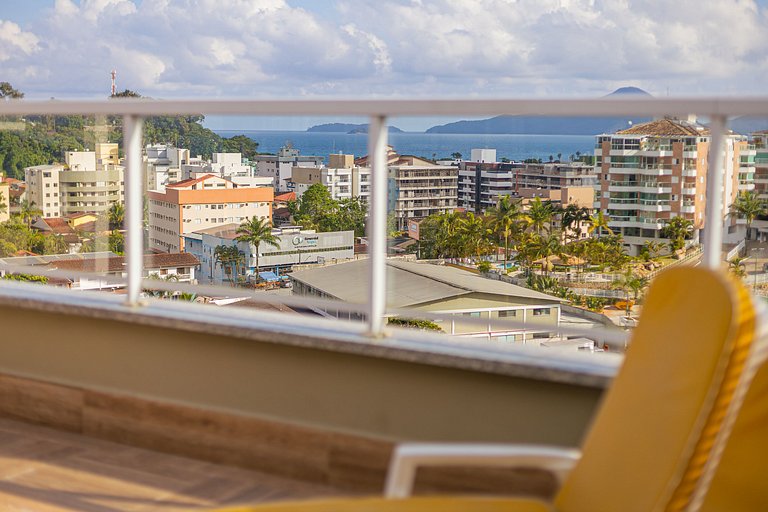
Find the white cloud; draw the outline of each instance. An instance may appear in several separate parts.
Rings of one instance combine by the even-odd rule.
[[[0,62],[29,55],[33,53],[38,47],[38,39],[33,33],[22,31],[20,27],[15,23],[8,21],[0,20]]]
[[[0,20],[0,59],[6,77],[31,96],[105,95],[109,88],[109,70],[118,69],[118,87],[136,89],[145,94],[159,96],[361,95],[600,95],[620,85],[638,85],[661,95],[668,87],[673,94],[763,93],[768,73],[768,13],[752,0],[675,0],[339,0],[331,14],[292,7],[291,0],[56,0],[54,8],[28,27]]]

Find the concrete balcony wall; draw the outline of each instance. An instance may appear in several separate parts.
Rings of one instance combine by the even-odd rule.
[[[392,442],[404,440],[518,442],[578,446],[609,378],[555,370],[528,364],[452,357],[432,351],[405,349],[402,338],[365,344],[345,330],[311,329],[312,335],[291,335],[301,317],[249,311],[228,311],[229,322],[223,322],[219,309],[200,305],[159,303],[135,310],[123,306],[118,297],[14,284],[0,287],[0,319],[5,327],[0,343],[0,414],[158,450],[261,469],[305,480],[331,482],[335,478],[342,487],[373,489],[381,484]],[[343,471],[334,466],[334,460],[353,460]],[[521,360],[536,361],[529,350]]]

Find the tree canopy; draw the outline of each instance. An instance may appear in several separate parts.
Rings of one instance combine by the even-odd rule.
[[[325,186],[318,183],[309,187],[297,201],[290,202],[288,206],[295,223],[307,229],[315,229],[322,232],[351,230],[355,232],[355,236],[365,236],[365,222],[368,205],[358,198],[334,200]]]
[[[0,82],[0,98],[15,99],[20,99],[24,97],[24,93],[16,89],[8,82]]]

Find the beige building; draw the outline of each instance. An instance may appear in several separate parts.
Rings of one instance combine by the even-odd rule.
[[[0,223],[5,222],[10,219],[11,198],[10,191],[10,185],[11,184],[0,178]]]
[[[122,203],[124,199],[124,168],[118,164],[118,152],[117,144],[96,144],[96,151],[69,152],[65,153],[65,165],[58,164],[29,167],[25,169],[25,182],[27,186],[27,200],[34,203],[42,212],[43,218],[58,217],[74,213],[100,213],[106,211],[114,203]]]
[[[323,184],[329,191],[334,200],[357,198],[367,202],[370,195],[370,169],[366,167],[360,167],[355,164],[353,155],[337,154],[330,154],[328,166],[319,168],[311,167],[294,167],[289,185],[299,198],[311,186],[317,183]]]
[[[513,162],[501,163],[479,158],[488,156],[483,154],[474,156],[476,151],[487,152],[493,150],[473,150],[473,157],[471,161],[461,162],[459,166],[459,182],[458,205],[472,212],[483,212],[489,208],[496,206],[502,196],[526,197],[526,190],[537,190],[545,193],[549,190],[557,190],[567,187],[599,187],[598,174],[593,167],[580,162],[563,163],[559,162],[538,164]],[[591,208],[594,205],[582,205]]]
[[[152,145],[147,145],[144,152],[143,161],[146,190],[155,190],[163,192],[167,184],[178,182],[183,179],[182,172],[182,168],[190,163],[190,153],[188,149],[182,149],[166,144],[156,144]]]
[[[706,189],[707,157],[710,140],[708,129],[694,122],[665,118],[637,125],[613,134],[597,136],[596,167],[600,173],[600,207],[608,216],[611,229],[623,235],[630,254],[635,255],[646,241],[668,242],[660,233],[670,218],[681,216],[693,222],[695,230],[694,240],[698,239],[704,226],[704,212]],[[739,238],[737,222],[729,216],[729,207],[740,191],[754,190],[754,164],[742,163],[742,158],[754,153],[743,136],[729,134],[726,138],[723,170],[724,184],[722,191],[724,208],[725,239]]]
[[[64,166],[59,164],[52,165],[42,165],[25,168],[26,197],[30,204],[34,204],[42,213],[42,217],[46,218],[57,217],[61,217],[64,209],[61,196],[59,175],[65,170]]]
[[[507,343],[516,342],[524,343],[537,339],[549,339],[551,330],[559,325],[562,301],[558,298],[505,282],[492,280],[452,267],[390,259],[387,263],[387,307],[392,308],[407,308],[413,311],[413,318],[419,318],[419,312],[440,313],[448,318],[437,323],[448,334],[466,336]],[[300,296],[320,297],[358,304],[366,300],[369,284],[368,263],[365,259],[351,262],[295,272],[291,276],[293,283],[293,294]],[[504,320],[525,323],[524,327],[504,325]],[[348,317],[349,313],[334,311],[326,312],[332,316]]]
[[[271,212],[274,190],[268,187],[250,188],[239,187],[229,180],[211,175],[167,185],[165,192],[149,191],[149,248],[169,252],[181,252],[184,248],[184,241],[182,235],[231,223],[240,223],[254,217],[271,221]]]
[[[451,212],[457,208],[458,196],[458,167],[438,165],[430,161],[410,155],[398,155],[390,145],[387,155],[388,177],[388,210],[395,213],[399,229],[407,229],[409,219],[421,219],[433,214]],[[362,168],[369,168],[368,155],[355,160],[355,164]]]

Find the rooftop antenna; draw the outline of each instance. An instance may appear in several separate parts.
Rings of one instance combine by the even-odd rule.
[[[116,93],[116,79],[117,71],[113,69],[111,72],[111,96],[115,97]]]

